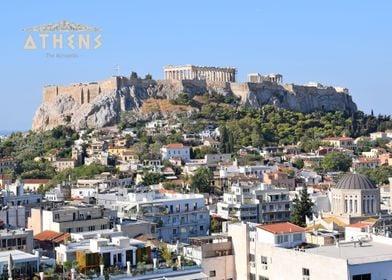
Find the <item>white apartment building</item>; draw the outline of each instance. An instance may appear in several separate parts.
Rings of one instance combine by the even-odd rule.
[[[78,205],[66,205],[51,209],[32,208],[31,215],[28,219],[28,228],[33,229],[35,235],[45,230],[50,230],[58,232],[66,232],[71,233],[88,231],[92,231],[111,228],[115,217],[112,212],[114,211],[107,210],[102,207],[82,204]]]
[[[223,197],[223,201],[217,203],[217,214],[226,219],[234,218],[240,221],[256,222],[263,223],[268,223],[272,222],[285,221],[289,220],[292,206],[289,195],[289,190],[285,188],[280,188],[253,181],[238,181],[230,186],[229,191],[224,193]]]
[[[7,185],[5,190],[1,190],[0,193],[0,205],[6,205],[17,206],[21,205],[28,206],[33,206],[41,203],[42,199],[42,195],[34,192],[25,192],[23,184],[18,180],[13,184]]]
[[[92,197],[97,193],[98,189],[98,187],[72,187],[71,192],[71,198],[74,199],[82,199],[86,197]]]
[[[305,243],[305,229],[289,223],[262,225],[237,223],[229,225],[228,234],[232,237],[235,256],[236,279],[260,279],[264,280],[275,279],[310,280],[314,279],[321,280],[377,280],[390,279],[392,275],[392,245],[375,240],[349,241],[341,242],[331,246],[316,246]]]
[[[0,252],[0,276],[4,279],[23,279],[26,275],[30,276],[39,271],[40,258],[37,253],[35,255],[19,250],[12,250]],[[8,278],[8,267],[10,256],[12,256],[13,268],[13,278]]]
[[[170,144],[166,145],[161,148],[161,152],[162,160],[168,160],[171,158],[177,157],[181,158],[184,162],[186,162],[190,160],[190,147],[184,146],[183,144],[179,143],[173,143],[175,144]]]
[[[21,250],[28,253],[32,253],[33,249],[33,231],[31,230],[19,229],[3,229],[1,230],[0,231],[0,251],[19,250]]]
[[[121,232],[117,232],[117,234],[112,234],[108,236],[102,237],[98,231],[95,235],[88,235],[88,239],[83,237],[71,235],[73,239],[76,237],[78,241],[73,241],[66,244],[62,244],[55,248],[56,254],[56,259],[57,263],[62,264],[67,261],[76,261],[76,252],[97,253],[103,257],[105,267],[113,266],[126,267],[126,263],[129,261],[132,266],[136,266],[137,262],[136,254],[137,248],[145,248],[145,243],[137,240],[122,236]]]
[[[2,207],[0,210],[0,220],[3,221],[4,225],[16,228],[22,228],[26,227],[26,208],[23,206],[7,206],[9,205]]]
[[[65,197],[64,198],[64,193],[62,189],[61,185],[59,185],[54,188],[50,190],[45,193],[45,199],[49,201],[60,202],[64,201]]]
[[[155,190],[145,187],[146,188],[128,189],[120,189],[116,192],[100,193],[96,195],[97,204],[117,211],[119,217],[125,217],[153,222],[157,224],[156,229],[157,238],[169,243],[179,241],[184,242],[188,242],[188,238],[194,236],[200,236],[208,234],[210,219],[208,209],[205,207],[204,196],[199,194],[182,194],[163,189]]]

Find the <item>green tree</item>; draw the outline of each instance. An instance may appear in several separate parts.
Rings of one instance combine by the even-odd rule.
[[[221,222],[216,219],[211,219],[210,228],[211,233],[217,233],[221,232],[222,224]]]
[[[302,169],[304,166],[304,160],[300,158],[296,158],[295,160],[294,158],[293,165],[293,166],[299,169]]]
[[[203,167],[198,167],[200,168],[197,168],[194,174],[191,179],[191,183],[190,186],[192,191],[195,192],[197,191],[203,193],[211,192],[211,188],[213,179],[213,174],[211,170],[207,168]]]
[[[293,201],[294,205],[291,217],[291,222],[295,224],[303,227],[306,226],[306,217],[310,218],[312,214],[312,206],[314,205],[309,196],[306,185],[304,186],[300,194],[300,198],[296,197]]]
[[[159,249],[161,253],[162,258],[165,260],[167,268],[168,267],[170,267],[172,263],[172,256],[171,252],[167,246],[165,245],[161,245]]]
[[[138,79],[138,76],[136,72],[131,72],[130,79],[133,80]]]
[[[145,173],[143,177],[143,184],[147,186],[150,185],[158,184],[163,181],[164,181],[165,177],[162,175],[158,173],[148,172],[149,173]]]
[[[378,184],[388,184],[389,182],[389,178],[392,177],[392,166],[381,166],[376,168],[371,169],[369,168],[365,168],[357,170],[359,174],[360,173],[367,176],[373,183]]]
[[[340,171],[347,172],[351,166],[352,164],[352,159],[348,154],[339,152],[331,152],[333,153],[329,153],[325,156],[324,157],[321,162],[321,167],[326,171]]]

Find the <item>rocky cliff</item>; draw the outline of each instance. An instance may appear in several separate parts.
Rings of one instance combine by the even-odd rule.
[[[102,93],[91,102],[82,104],[72,95],[60,94],[49,101],[43,103],[36,111],[32,126],[33,130],[44,130],[51,129],[59,125],[69,125],[75,129],[94,128],[100,128],[116,124],[119,120],[122,111],[133,111],[139,118],[159,118],[171,116],[168,111],[164,112],[158,107],[157,112],[146,114],[141,108],[146,100],[155,99],[173,99],[180,93],[186,93],[191,97],[208,92],[214,92],[225,95],[233,95],[241,98],[241,106],[256,108],[266,104],[272,104],[279,107],[306,113],[317,110],[334,111],[338,110],[349,112],[356,111],[357,107],[348,93],[340,91],[332,87],[287,85],[282,86],[272,82],[254,83],[214,83],[197,80],[187,80],[183,81],[156,81],[132,83],[117,89]],[[191,113],[196,112],[195,108],[180,108],[182,112]]]

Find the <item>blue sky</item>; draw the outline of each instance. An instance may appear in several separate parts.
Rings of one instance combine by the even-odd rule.
[[[42,99],[42,87],[47,84],[64,84],[72,82],[100,80],[114,74],[115,65],[119,63],[121,74],[128,75],[133,70],[142,75],[150,72],[157,80],[163,77],[162,66],[169,64],[193,64],[237,67],[239,80],[244,81],[248,72],[270,73],[275,71],[284,75],[284,82],[305,83],[311,81],[347,87],[361,111],[370,112],[371,108],[376,113],[391,114],[391,100],[390,84],[392,73],[392,20],[390,16],[392,9],[392,1],[336,1],[269,1],[260,0],[250,1],[179,1],[78,1],[5,1],[0,4],[1,14],[0,72],[1,84],[0,130],[26,130],[30,128],[33,116]],[[103,46],[96,50],[73,51],[79,58],[46,58],[46,52],[65,53],[51,50],[25,50],[23,47],[27,34],[21,29],[56,22],[63,19],[101,28]]]

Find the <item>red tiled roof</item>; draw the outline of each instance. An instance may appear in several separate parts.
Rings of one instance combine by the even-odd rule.
[[[365,227],[371,226],[371,224],[370,223],[358,222],[359,223],[351,224],[347,225],[346,227],[362,228]]]
[[[173,149],[186,148],[182,143],[173,143],[171,144],[165,145],[164,148],[169,148]]]
[[[379,159],[375,158],[359,158],[354,162],[365,163],[372,163],[379,162]]]
[[[173,160],[174,162],[174,160],[181,161],[181,157],[173,157],[169,160]]]
[[[352,141],[353,139],[354,138],[346,137],[330,137],[322,139],[322,141]]]
[[[0,158],[0,162],[5,162],[14,161],[14,159],[10,157],[2,157],[4,158]]]
[[[68,233],[61,233],[49,230],[46,230],[34,236],[35,241],[36,240],[43,241],[51,241],[55,243],[59,243],[70,237],[70,234]]]
[[[256,226],[259,228],[265,230],[274,234],[283,233],[288,233],[305,232],[305,228],[298,226],[289,222],[284,222],[286,223],[280,223],[263,225]]]
[[[47,179],[25,179],[24,178],[23,183],[28,184],[46,184],[51,180]]]
[[[164,194],[162,193],[173,194],[178,194],[176,191],[172,190],[163,189],[159,189],[159,193],[160,193]]]

